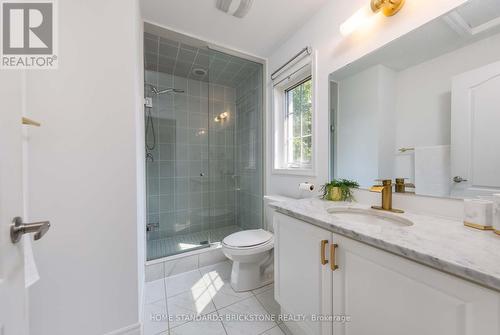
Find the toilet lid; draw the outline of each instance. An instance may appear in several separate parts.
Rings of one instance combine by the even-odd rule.
[[[246,230],[234,233],[230,235],[223,239],[223,243],[229,246],[236,247],[249,247],[259,245],[269,241],[273,236],[272,234],[262,229],[258,229],[254,230]]]

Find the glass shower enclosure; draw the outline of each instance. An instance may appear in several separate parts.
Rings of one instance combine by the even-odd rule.
[[[263,68],[262,64],[209,49],[201,43],[186,43],[186,39],[179,39],[146,32],[144,37],[145,81],[145,131],[147,195],[147,259],[152,260],[202,248],[221,242],[224,237],[239,230],[261,228],[263,221],[263,154],[262,141],[263,137],[262,116]]]

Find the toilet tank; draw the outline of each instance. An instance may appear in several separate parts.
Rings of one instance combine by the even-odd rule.
[[[273,221],[274,209],[269,206],[270,203],[281,202],[282,202],[294,200],[297,200],[292,198],[278,195],[268,195],[264,196],[264,212],[265,210],[264,216],[265,214],[264,221],[264,229],[273,233],[274,233],[273,225]]]

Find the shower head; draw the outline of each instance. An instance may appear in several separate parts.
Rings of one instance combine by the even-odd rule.
[[[159,95],[167,93],[184,93],[185,91],[181,89],[172,88],[168,88],[163,90],[159,90],[154,86],[152,86],[152,91],[155,95]]]

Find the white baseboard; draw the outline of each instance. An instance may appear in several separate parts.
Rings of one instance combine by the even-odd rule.
[[[137,324],[130,325],[126,327],[109,332],[103,335],[142,335],[142,331],[141,323],[135,323]]]

